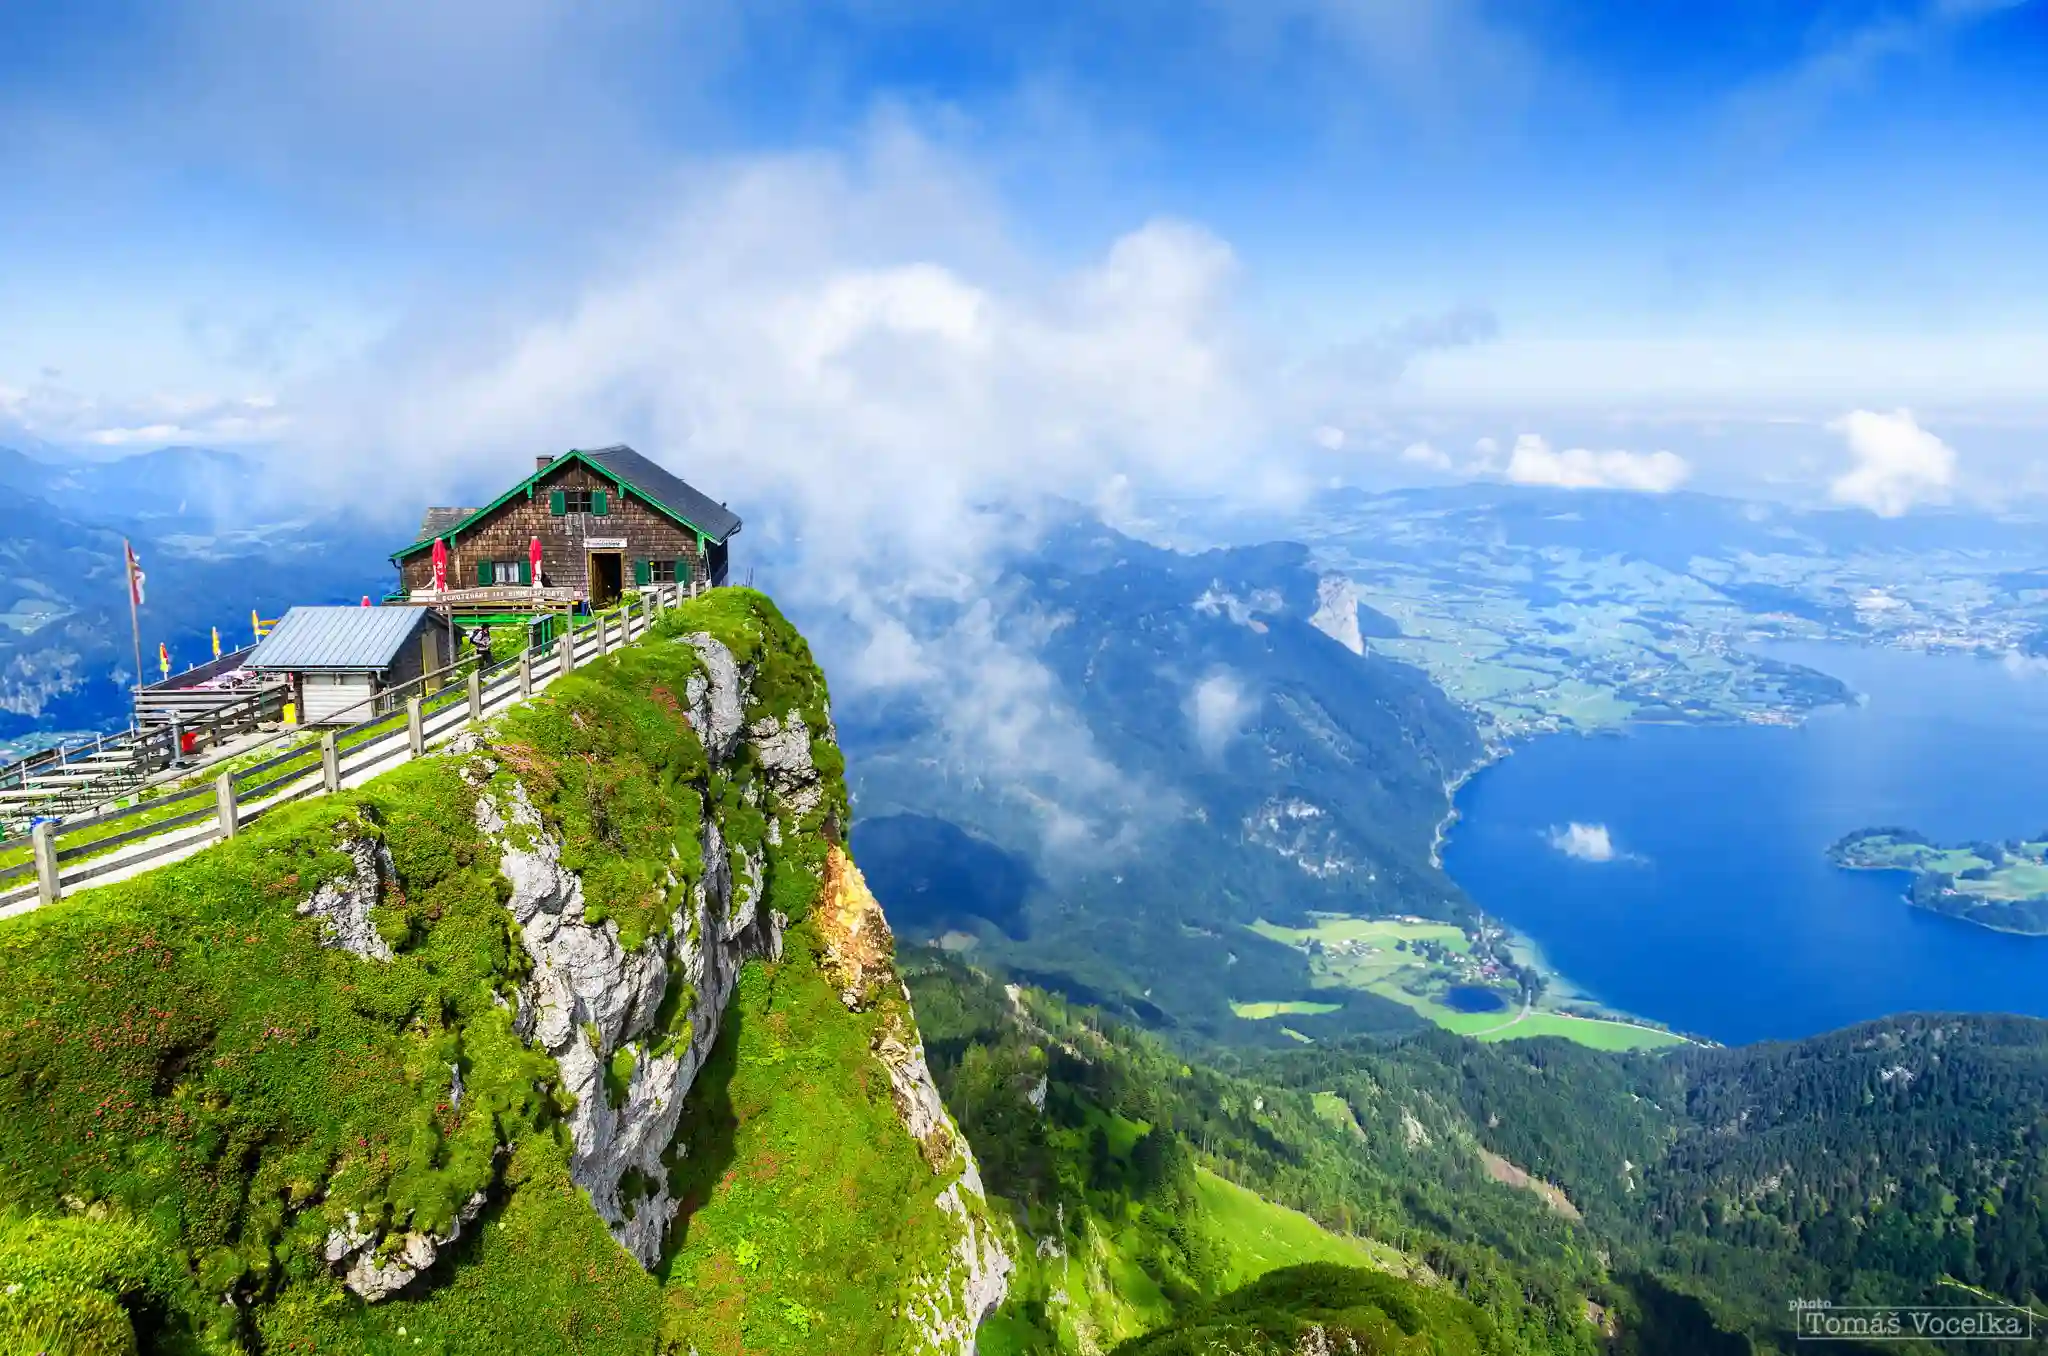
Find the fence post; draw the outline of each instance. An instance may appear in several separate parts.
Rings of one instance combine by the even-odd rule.
[[[223,771],[215,778],[216,808],[219,822],[220,836],[223,840],[232,840],[238,833],[238,809],[232,771]]]
[[[61,898],[62,892],[54,836],[54,826],[49,820],[34,824],[32,832],[33,852],[37,875],[39,903],[43,905],[53,904]]]
[[[532,655],[531,649],[520,653],[518,664],[518,687],[520,698],[524,700],[531,697],[533,690]]]
[[[574,629],[573,624],[563,632],[559,640],[560,659],[559,672],[566,674],[575,668],[574,643]]]
[[[407,726],[409,750],[414,757],[422,756],[425,751],[423,720],[422,697],[414,696],[407,700]]]
[[[482,678],[480,669],[471,669],[467,679],[467,696],[469,712],[471,720],[481,721],[483,715]]]
[[[601,613],[596,613],[594,617],[595,627],[596,651],[601,656],[607,653],[608,649],[606,632],[608,619]]]
[[[341,790],[341,780],[338,745],[336,732],[329,730],[321,734],[322,783],[330,793]]]

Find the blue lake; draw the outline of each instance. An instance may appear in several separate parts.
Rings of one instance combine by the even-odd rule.
[[[1996,661],[1842,646],[1777,645],[1768,653],[1834,674],[1867,697],[1861,706],[1821,711],[1802,727],[1637,727],[1622,737],[1550,737],[1524,746],[1465,785],[1444,856],[1449,872],[1481,906],[1532,939],[1552,967],[1608,1004],[1728,1043],[1807,1035],[1897,1011],[2006,1011],[2048,1016],[2048,939],[2002,935],[1907,906],[1904,874],[1839,871],[1824,856],[1829,844],[1855,828],[1903,824],[1942,840],[2004,839],[2048,830],[2048,672],[2017,673]],[[1570,824],[1606,829],[1607,861],[1597,832],[1577,834],[1578,856],[1564,850]]]

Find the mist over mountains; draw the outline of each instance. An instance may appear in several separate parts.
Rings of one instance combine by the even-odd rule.
[[[178,446],[109,461],[48,461],[0,448],[0,485],[11,505],[0,541],[0,741],[124,726],[134,666],[121,549],[124,536],[132,542],[148,576],[141,620],[146,674],[153,679],[156,645],[167,644],[175,670],[211,657],[211,630],[218,626],[224,649],[250,643],[250,610],[271,618],[294,603],[341,603],[381,596],[389,584],[392,535],[338,507],[326,514],[311,513],[265,483],[277,471],[233,453]]]

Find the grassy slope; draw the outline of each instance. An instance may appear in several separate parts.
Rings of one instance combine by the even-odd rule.
[[[1374,1272],[1327,1263],[1283,1269],[1199,1308],[1164,1328],[1117,1347],[1115,1356],[1292,1356],[1296,1353],[1343,1350],[1385,1356],[1494,1356],[1512,1349],[1485,1311],[1445,1291]]]
[[[1147,1333],[1174,1321],[1177,1306],[1145,1268],[1146,1241],[1132,1222],[1092,1221],[1085,1246],[1060,1257],[1024,1259],[1024,1270],[1013,1288],[1019,1300],[985,1322],[978,1345],[984,1356],[1006,1356],[1051,1350],[1074,1351]],[[1301,1213],[1273,1203],[1210,1172],[1198,1168],[1193,1204],[1200,1210],[1197,1219],[1219,1262],[1216,1283],[1223,1289],[1249,1283],[1279,1268],[1308,1263],[1330,1263],[1404,1272],[1409,1264],[1397,1250],[1371,1241],[1333,1233]],[[1045,1306],[1044,1296],[1064,1295],[1064,1301]],[[1029,1316],[1042,1308],[1046,1317],[1034,1322]]]
[[[807,927],[791,934],[781,963],[751,965],[744,974],[718,1047],[692,1092],[674,1175],[685,1205],[664,1301],[666,1335],[703,1356],[811,1350],[827,1333],[836,1352],[875,1356],[903,1349],[901,1325],[880,1298],[903,1293],[945,1244],[934,1176],[899,1123],[883,1068],[869,1053],[883,1019],[877,1012],[849,1013],[818,969],[815,934]]]
[[[445,758],[403,765],[364,788],[277,812],[228,845],[0,925],[0,1143],[0,1276],[26,1278],[0,1309],[22,1343],[48,1315],[120,1293],[146,1302],[159,1351],[228,1351],[260,1338],[267,1351],[658,1351],[665,1336],[724,1331],[694,1300],[747,1224],[733,1222],[726,1178],[701,1183],[697,1214],[667,1287],[625,1256],[569,1181],[554,1062],[520,1044],[500,1003],[525,972],[495,855],[472,822],[475,794]],[[720,814],[729,838],[765,852],[770,904],[801,921],[814,895],[827,815],[845,822],[837,749],[813,746],[829,791],[815,814],[768,845],[765,814],[744,802],[750,764],[712,777],[675,698],[698,663],[687,645],[638,645],[561,681],[497,732],[591,897],[632,938],[667,926],[676,897],[662,882],[674,847],[694,846],[699,806]],[[787,1217],[828,1232],[829,1256],[766,1233],[757,1246],[790,1246],[764,1273],[783,1278],[772,1311],[789,1322],[785,1298],[825,1312],[848,1267],[871,1267],[881,1295],[927,1236],[904,1221],[905,1184],[926,1168],[896,1124],[880,1066],[858,1059],[870,1034],[814,973],[802,925],[783,965],[750,971],[719,1057],[733,1074],[716,1089],[738,1110],[733,1145],[816,1130],[839,1138],[808,1165],[833,1188],[810,1190],[802,1167],[791,1167]],[[802,642],[762,596],[732,589],[677,610],[661,634],[712,630],[755,670],[752,718],[801,710],[814,733],[826,729],[824,686]],[[493,1203],[444,1256],[428,1293],[371,1308],[347,1293],[316,1259],[318,1244],[347,1211],[372,1224],[442,1231],[476,1190]],[[366,837],[390,848],[398,880],[374,918],[397,958],[381,964],[325,947],[295,904],[353,867],[338,845]],[[49,1228],[78,1229],[116,1259],[89,1278],[50,1266]],[[805,1104],[788,1105],[791,1068],[750,1062],[786,1018],[797,1017]],[[837,1314],[850,1350],[885,1350],[888,1304],[875,1315]],[[894,1184],[888,1192],[847,1191],[849,1182]]]
[[[1205,1219],[1226,1249],[1225,1285],[1235,1288],[1278,1268],[1303,1263],[1320,1262],[1404,1272],[1409,1261],[1395,1248],[1369,1240],[1332,1233],[1305,1214],[1272,1203],[1249,1190],[1204,1169],[1198,1171],[1198,1197]]]

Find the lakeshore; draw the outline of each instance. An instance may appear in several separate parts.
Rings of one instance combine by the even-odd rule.
[[[1843,677],[1868,700],[1820,709],[1799,725],[1632,726],[1621,738],[1541,739],[1518,744],[1512,758],[1495,758],[1461,784],[1441,855],[1446,869],[1482,910],[1521,938],[1544,975],[1570,975],[1577,997],[1724,1042],[1805,1035],[1900,1010],[2006,1011],[2048,1015],[2048,994],[2038,985],[2039,943],[1906,906],[1887,875],[1841,871],[1826,859],[1826,846],[1868,823],[1926,823],[1947,842],[1986,831],[2020,837],[2048,821],[2048,794],[2024,770],[2048,751],[2048,686],[1976,657],[1826,645],[1771,647]],[[1584,844],[1566,841],[1558,830],[1572,824],[1600,830]]]

